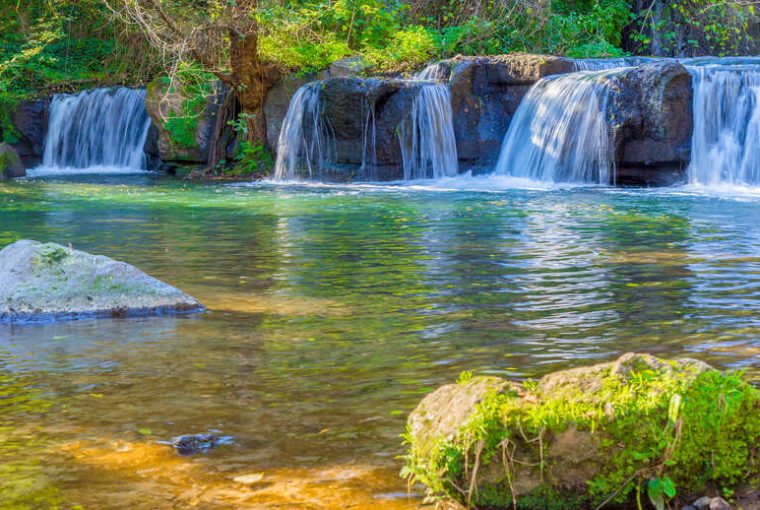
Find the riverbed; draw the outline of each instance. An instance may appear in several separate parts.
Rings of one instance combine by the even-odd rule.
[[[518,379],[535,378],[553,370],[605,361],[631,350],[697,357],[724,369],[746,370],[752,380],[760,379],[760,194],[750,190],[707,191],[692,188],[630,189],[599,187],[552,187],[465,177],[442,181],[399,185],[197,184],[142,173],[137,175],[48,177],[0,184],[0,247],[22,238],[57,242],[128,262],[200,299],[209,309],[204,315],[73,322],[35,326],[0,326],[0,495],[17,507],[106,508],[419,508],[422,492],[399,478],[405,418],[422,396],[466,371]],[[177,435],[212,431],[234,437],[233,442],[196,456],[179,456],[165,442]]]

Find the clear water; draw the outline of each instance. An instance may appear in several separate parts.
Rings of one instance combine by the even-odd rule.
[[[138,176],[75,177],[0,184],[0,246],[21,238],[57,241],[127,261],[199,297],[211,311],[194,317],[78,322],[37,327],[0,327],[0,499],[19,508],[190,508],[419,508],[420,499],[406,497],[406,484],[397,477],[405,417],[423,395],[466,370],[515,378],[537,377],[549,371],[607,360],[629,350],[698,357],[724,368],[747,369],[754,380],[760,380],[760,195],[735,192],[708,196],[697,189],[623,190],[595,187],[512,189],[529,181],[464,178],[390,186],[209,186]],[[235,440],[204,455],[181,457],[159,440],[216,429]]]

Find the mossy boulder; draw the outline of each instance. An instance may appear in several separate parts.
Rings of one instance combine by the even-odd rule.
[[[224,99],[226,91],[220,82],[211,82],[173,87],[167,77],[159,77],[150,82],[146,88],[146,109],[158,131],[158,155],[160,160],[172,166],[179,165],[206,165],[214,133],[217,113]]]
[[[748,492],[760,489],[760,393],[738,374],[720,372],[700,361],[689,359],[663,360],[650,355],[629,353],[613,362],[549,374],[537,382],[513,383],[494,377],[465,377],[428,395],[409,417],[407,433],[408,451],[402,475],[427,486],[432,497],[478,508],[560,509],[595,508],[603,504],[636,507],[636,498],[678,502],[692,501],[697,496],[723,491]]]
[[[5,247],[0,253],[0,322],[33,322],[90,317],[116,317],[196,312],[203,310],[203,306],[195,299],[179,290],[148,275],[134,266],[102,256],[97,256],[53,243],[44,244],[29,240],[22,240]]]
[[[3,141],[0,145],[0,181],[26,176],[26,172],[25,168],[17,152],[8,144]]]

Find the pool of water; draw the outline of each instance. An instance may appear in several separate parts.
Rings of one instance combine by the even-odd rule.
[[[405,418],[424,394],[468,371],[514,378],[538,377],[549,371],[603,361],[632,350],[697,357],[723,368],[744,369],[753,380],[760,380],[760,196],[747,193],[706,194],[698,190],[514,189],[475,179],[414,186],[201,185],[138,175],[57,177],[0,185],[0,246],[22,238],[53,241],[124,260],[198,297],[210,310],[198,316],[73,322],[31,327],[0,326],[0,499],[20,508],[272,508],[417,508],[422,500],[398,478]],[[176,435],[214,430],[235,440],[200,456],[182,457],[162,442]]]

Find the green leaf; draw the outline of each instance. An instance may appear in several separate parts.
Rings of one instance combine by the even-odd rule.
[[[138,433],[144,436],[152,435],[152,433],[151,429],[143,427],[137,430]]]

